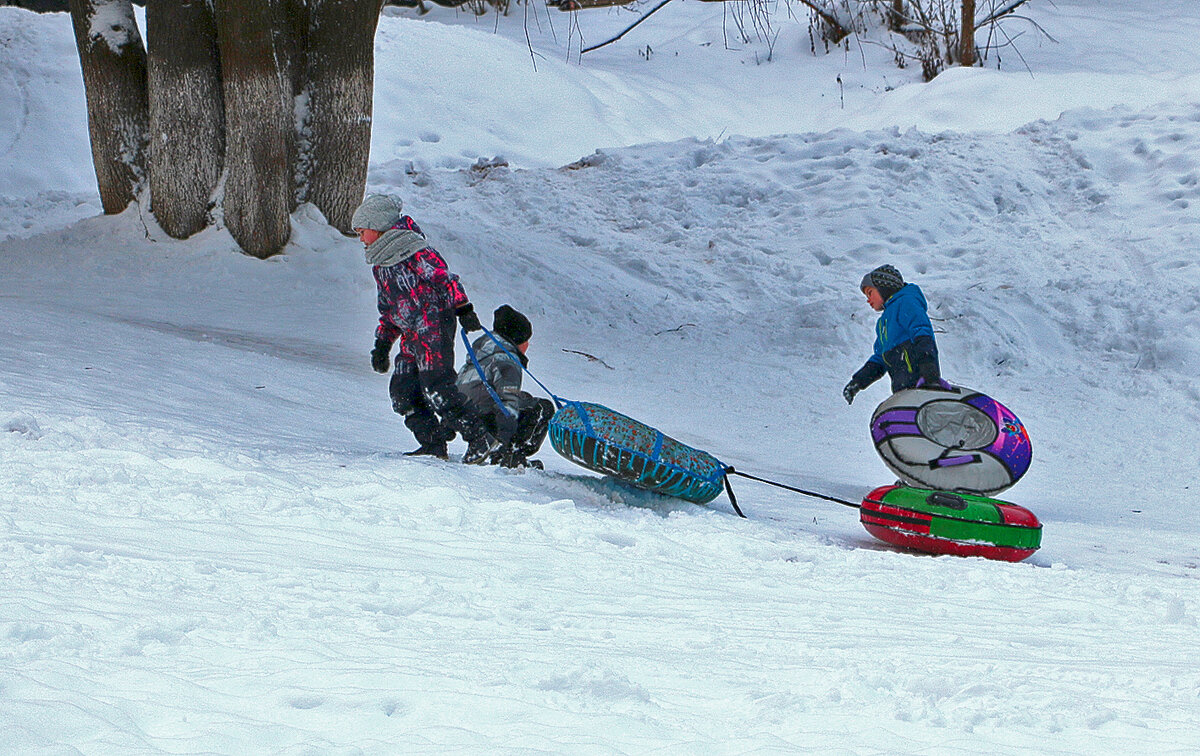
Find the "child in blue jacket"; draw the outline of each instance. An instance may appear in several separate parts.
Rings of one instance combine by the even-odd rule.
[[[941,380],[937,348],[924,294],[915,284],[906,284],[897,268],[885,264],[869,272],[862,280],[860,287],[872,309],[882,313],[875,326],[876,336],[873,354],[853,376],[842,392],[849,404],[859,392],[886,374],[890,375],[892,392],[915,387],[944,388],[945,384]]]

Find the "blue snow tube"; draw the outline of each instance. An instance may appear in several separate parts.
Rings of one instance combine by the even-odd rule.
[[[601,405],[583,402],[564,401],[549,423],[549,438],[555,451],[565,458],[590,470],[617,478],[637,487],[700,504],[707,504],[723,491],[726,466],[710,454],[686,445],[653,428]]]

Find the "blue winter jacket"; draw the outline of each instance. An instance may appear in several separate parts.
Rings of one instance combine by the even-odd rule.
[[[886,373],[890,375],[893,392],[913,387],[922,376],[929,383],[940,379],[937,348],[932,325],[927,314],[927,302],[919,286],[909,283],[888,299],[876,324],[876,337],[873,354],[854,376],[854,380],[862,387],[868,386]]]

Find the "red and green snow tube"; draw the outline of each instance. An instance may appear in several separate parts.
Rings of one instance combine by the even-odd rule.
[[[982,557],[1015,562],[1029,557],[1040,547],[1042,526],[1037,517],[1029,510],[1014,504],[976,495],[892,485],[877,488],[867,495],[860,508],[860,521],[868,532],[886,543],[927,553]]]

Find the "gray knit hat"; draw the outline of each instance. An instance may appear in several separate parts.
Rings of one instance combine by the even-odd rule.
[[[392,228],[400,219],[402,203],[398,197],[382,194],[371,194],[366,197],[353,214],[350,227],[357,229],[367,229],[382,232]]]
[[[899,271],[890,264],[883,264],[865,275],[860,284],[860,289],[871,287],[878,290],[885,301],[906,285]]]

